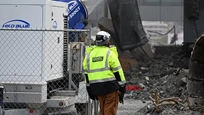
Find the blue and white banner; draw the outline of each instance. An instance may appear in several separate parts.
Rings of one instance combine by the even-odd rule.
[[[53,0],[55,1],[59,1],[68,3],[68,19],[69,29],[80,29],[84,28],[85,25],[84,22],[88,17],[88,13],[86,8],[82,2],[81,0]]]

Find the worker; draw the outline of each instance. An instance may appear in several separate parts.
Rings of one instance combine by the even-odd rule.
[[[90,51],[87,53],[83,61],[83,67],[86,83],[87,92],[88,92],[90,98],[94,100],[98,100],[100,105],[100,114],[103,115],[117,115],[118,103],[123,103],[123,98],[126,91],[126,82],[123,70],[119,61],[117,53],[116,53],[110,49],[110,37],[111,37],[109,33],[104,31],[99,31],[96,35],[95,43],[95,47]]]

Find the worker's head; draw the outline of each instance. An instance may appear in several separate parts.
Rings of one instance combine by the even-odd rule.
[[[99,31],[96,35],[96,37],[95,42],[97,46],[109,46],[110,37],[111,37],[109,33],[104,31]]]

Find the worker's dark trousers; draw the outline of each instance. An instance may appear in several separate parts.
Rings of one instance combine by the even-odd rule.
[[[100,115],[115,115],[117,114],[118,104],[119,102],[118,91],[115,91],[108,94],[104,95],[102,95],[98,96],[98,98],[100,105]]]

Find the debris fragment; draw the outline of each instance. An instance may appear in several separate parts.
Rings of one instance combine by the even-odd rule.
[[[158,95],[157,92],[153,92],[155,93],[152,93],[153,97],[149,96],[150,100],[152,101],[155,106],[156,111],[160,111],[159,107],[161,106],[168,105],[174,105],[178,104],[178,99],[180,98],[176,97],[166,98],[161,99]]]

